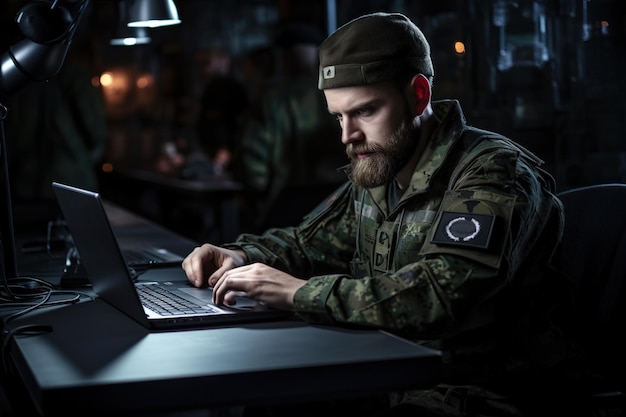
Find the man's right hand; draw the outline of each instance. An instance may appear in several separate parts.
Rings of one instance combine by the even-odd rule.
[[[239,250],[232,250],[223,248],[209,244],[204,244],[194,249],[182,262],[182,267],[192,285],[199,287],[212,286],[221,278],[225,271],[244,265],[246,262],[246,256],[244,252]]]

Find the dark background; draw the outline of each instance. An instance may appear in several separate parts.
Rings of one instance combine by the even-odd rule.
[[[193,125],[203,82],[200,66],[204,51],[217,46],[229,52],[237,69],[238,59],[254,48],[271,43],[272,30],[281,22],[304,21],[315,25],[326,34],[353,18],[374,11],[395,11],[404,13],[420,26],[431,43],[435,68],[434,98],[459,98],[470,124],[504,133],[539,155],[556,178],[559,190],[602,182],[625,182],[626,166],[624,54],[626,50],[625,4],[624,0],[437,0],[341,0],[331,1],[267,0],[175,0],[183,24],[150,30],[152,41],[148,46],[112,47],[107,43],[116,27],[118,4],[115,0],[92,0],[72,44],[72,54],[88,62],[96,80],[105,72],[113,72],[119,84],[103,93],[106,98],[109,140],[105,162],[116,164],[122,154],[125,163],[141,164],[175,133],[174,126]],[[10,21],[23,1],[3,0],[3,22]],[[462,42],[466,50],[455,52],[455,42]],[[4,42],[8,28],[5,23],[2,27]],[[157,131],[157,135],[145,135],[146,131]],[[238,72],[244,83],[248,82],[243,73]]]

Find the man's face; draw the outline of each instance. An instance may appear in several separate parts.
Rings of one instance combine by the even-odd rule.
[[[384,185],[393,179],[396,174],[406,163],[415,149],[419,137],[418,128],[414,123],[414,118],[409,109],[405,98],[391,83],[382,83],[377,85],[329,89],[324,91],[330,113],[336,116],[342,128],[342,141],[346,146],[346,151],[351,162],[351,177],[357,185],[368,188]]]

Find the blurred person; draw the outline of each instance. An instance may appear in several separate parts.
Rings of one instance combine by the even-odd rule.
[[[220,48],[215,47],[198,54],[197,59],[205,80],[205,85],[200,100],[200,109],[197,125],[198,141],[213,163],[216,175],[222,174],[229,169],[236,141],[236,137],[241,117],[248,105],[248,93],[242,83],[234,76],[232,68],[232,59],[230,54]]]
[[[248,94],[248,101],[251,106],[259,102],[264,91],[275,79],[277,73],[276,66],[276,54],[273,46],[269,45],[265,45],[256,47],[243,53],[239,62],[240,69]]]
[[[317,48],[323,37],[318,29],[310,25],[297,22],[281,25],[278,29],[274,40],[278,55],[279,70],[277,76],[266,87],[244,121],[233,163],[233,176],[244,184],[246,190],[244,208],[244,230],[259,231],[272,226],[283,226],[298,221],[322,197],[344,180],[344,176],[336,170],[348,161],[339,140],[340,129],[328,111],[323,97],[316,88],[318,62]]]
[[[47,202],[55,201],[50,183],[57,181],[92,190],[99,190],[99,165],[106,149],[108,130],[104,101],[100,90],[91,83],[92,75],[87,65],[78,58],[73,45],[61,70],[47,82],[32,83],[8,99],[7,139],[12,194],[16,203]]]
[[[442,351],[441,381],[432,387],[363,398],[277,406],[247,407],[243,416],[415,416],[426,417],[579,415],[576,400],[568,395],[577,382],[578,351],[559,325],[570,287],[568,279],[553,269],[552,256],[562,237],[564,210],[555,193],[554,178],[542,168],[543,161],[505,136],[468,125],[457,99],[431,101],[434,75],[429,43],[417,26],[402,14],[375,13],[358,18],[339,28],[321,44],[318,86],[342,129],[341,138],[350,161],[345,170],[348,181],[295,226],[270,229],[259,235],[241,234],[235,242],[217,246],[208,243],[194,249],[183,262],[183,268],[194,287],[211,286],[215,304],[232,304],[241,292],[272,307],[292,311],[308,322],[352,328],[379,329]]]

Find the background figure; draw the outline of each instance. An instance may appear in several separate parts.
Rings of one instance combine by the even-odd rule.
[[[292,23],[280,27],[275,38],[280,69],[278,74],[252,106],[243,127],[238,148],[234,156],[233,176],[247,187],[242,228],[248,231],[260,231],[269,227],[282,226],[299,222],[304,214],[340,183],[346,180],[345,176],[336,169],[348,162],[340,138],[340,129],[338,123],[328,112],[323,95],[316,89],[318,68],[317,48],[323,37],[316,28],[300,23]]]
[[[46,82],[32,83],[7,100],[8,114],[6,123],[7,153],[9,161],[11,184],[14,203],[54,202],[51,181],[57,181],[92,190],[99,189],[98,166],[105,151],[107,139],[107,125],[104,103],[101,93],[91,82],[91,76],[87,66],[69,55],[60,72]]]
[[[248,93],[249,103],[258,103],[261,98],[262,93],[267,89],[268,84],[274,83],[277,72],[276,65],[276,52],[273,45],[262,45],[249,50],[242,54],[238,66],[240,70],[242,78],[245,79],[245,86]]]
[[[217,47],[200,53],[197,58],[203,75],[207,78],[200,102],[200,111],[198,119],[198,137],[201,145],[213,162],[217,175],[228,169],[235,144],[240,119],[248,104],[248,94],[242,83],[232,74],[232,61],[229,54]]]

